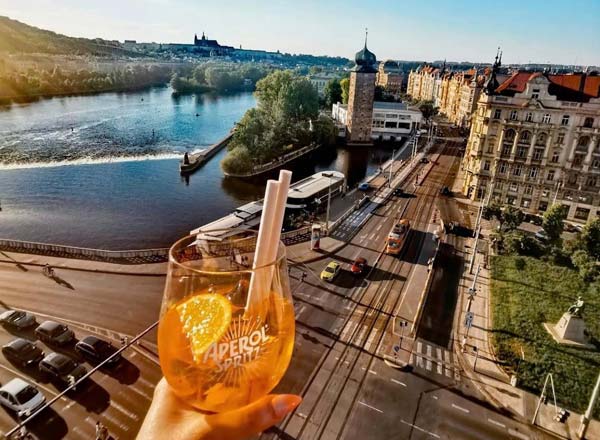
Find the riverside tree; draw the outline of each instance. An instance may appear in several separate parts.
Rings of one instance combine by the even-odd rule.
[[[327,117],[318,117],[318,93],[307,79],[288,70],[284,71],[275,71],[259,81],[256,86],[257,107],[247,111],[237,126],[236,130],[228,146],[228,153],[220,165],[226,172],[239,173],[250,171],[254,166],[265,163],[281,155],[312,143],[325,143],[330,141],[335,129],[332,122]]]

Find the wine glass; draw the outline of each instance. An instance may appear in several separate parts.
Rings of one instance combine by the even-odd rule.
[[[158,333],[159,362],[165,378],[178,396],[198,409],[215,412],[227,411],[244,406],[269,393],[278,383],[288,367],[293,350],[295,329],[294,314],[286,262],[285,246],[279,240],[276,260],[262,267],[252,268],[257,239],[256,232],[244,230],[218,230],[185,237],[176,242],[169,251],[168,273],[161,310]]]

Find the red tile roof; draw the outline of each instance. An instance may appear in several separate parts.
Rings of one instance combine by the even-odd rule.
[[[600,76],[591,76],[583,74],[561,74],[559,75],[545,75],[550,82],[549,89],[549,93],[556,96],[560,100],[579,102],[587,102],[592,98],[598,98],[600,95]],[[514,94],[524,92],[529,81],[544,74],[540,72],[517,72],[504,81],[496,90],[495,92],[503,95],[514,96]]]

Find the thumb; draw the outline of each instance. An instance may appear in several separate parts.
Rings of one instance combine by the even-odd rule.
[[[303,399],[299,396],[284,394],[280,395],[268,395],[249,405],[233,411],[211,415],[206,418],[206,422],[210,427],[215,439],[241,440],[246,439],[276,424],[286,415],[297,407]]]

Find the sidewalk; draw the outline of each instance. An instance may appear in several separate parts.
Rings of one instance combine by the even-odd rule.
[[[511,385],[509,376],[498,364],[490,339],[490,331],[493,327],[490,309],[490,271],[485,268],[482,255],[478,253],[473,269],[473,274],[469,273],[469,261],[474,239],[469,239],[465,251],[465,266],[459,289],[459,302],[460,311],[457,321],[455,348],[459,362],[466,376],[470,378],[476,388],[494,405],[503,412],[507,411],[525,423],[531,424],[539,397]],[[536,419],[536,426],[546,433],[558,438],[577,439],[576,434],[582,415],[571,412],[565,424],[554,421],[555,409],[550,396],[547,404],[542,404]],[[469,289],[472,285],[479,265],[480,269],[475,286],[476,293],[469,309],[473,314],[472,326],[468,331],[463,353],[461,349],[461,343],[464,339],[467,331],[465,325],[466,310],[469,296]],[[586,439],[600,439],[600,422],[594,420],[590,423]]]

